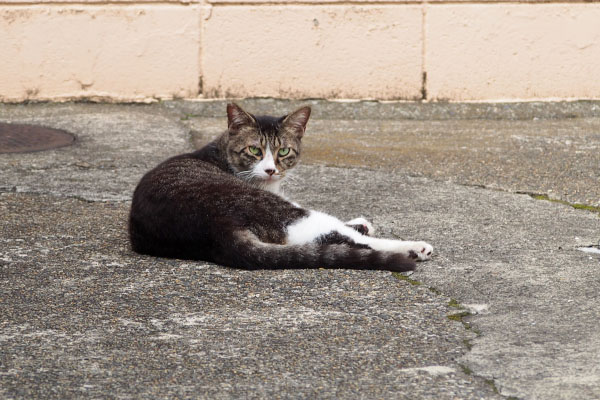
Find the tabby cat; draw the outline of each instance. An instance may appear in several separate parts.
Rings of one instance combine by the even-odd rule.
[[[228,130],[200,150],[168,159],[149,172],[142,178],[134,192],[129,221],[129,232],[133,250],[139,253],[164,257],[203,260],[233,267],[248,269],[284,269],[327,268],[370,269],[398,271],[415,269],[415,260],[430,259],[433,249],[428,243],[372,238],[372,225],[361,217],[345,223],[332,216],[320,212],[305,209],[279,195],[280,184],[287,172],[297,164],[301,151],[301,142],[311,111],[307,106],[283,117],[257,116],[248,113],[236,104],[229,104],[227,108]]]

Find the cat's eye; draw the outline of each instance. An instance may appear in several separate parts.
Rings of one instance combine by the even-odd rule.
[[[249,152],[253,155],[257,156],[261,155],[261,150],[258,148],[254,146],[249,146],[248,149]]]
[[[278,155],[282,157],[283,157],[289,154],[290,150],[290,148],[281,148],[280,150],[279,148]]]

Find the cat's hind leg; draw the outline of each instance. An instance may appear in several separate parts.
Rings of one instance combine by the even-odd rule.
[[[371,248],[375,250],[393,252],[402,254],[412,259],[419,261],[425,261],[430,259],[433,254],[433,248],[429,243],[422,241],[408,241],[376,238],[360,235],[352,238],[358,243],[366,244]]]
[[[310,211],[308,216],[287,227],[287,243],[296,245],[314,242],[335,232],[341,236],[346,237],[356,244],[361,245],[367,245],[370,249],[386,252],[390,252],[400,254],[412,259],[422,261],[430,259],[433,253],[433,247],[428,243],[421,241],[405,241],[375,238],[361,234],[361,233],[332,216],[316,211]]]
[[[350,227],[362,234],[369,236],[373,236],[375,231],[373,225],[363,217],[359,217],[346,222],[345,221],[345,225]]]
[[[433,248],[429,243],[422,241],[407,241],[384,239],[379,239],[373,238],[373,241],[369,243],[370,247],[376,250],[397,252],[417,261],[425,261],[430,259],[433,254]]]

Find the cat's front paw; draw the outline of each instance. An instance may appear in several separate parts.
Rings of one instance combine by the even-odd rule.
[[[425,242],[421,241],[411,242],[410,248],[408,250],[408,254],[409,258],[419,261],[424,261],[430,259],[433,253],[433,247],[429,244]]]
[[[372,224],[364,218],[360,217],[346,222],[345,225],[346,225],[354,229],[363,235],[370,236],[374,235],[374,228]]]

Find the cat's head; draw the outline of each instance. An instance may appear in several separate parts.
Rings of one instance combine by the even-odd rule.
[[[303,107],[290,114],[281,117],[255,116],[245,111],[236,104],[232,103],[227,105],[228,128],[227,161],[237,176],[256,184],[269,186],[273,185],[278,187],[278,183],[285,175],[288,170],[297,164],[301,150],[301,142],[311,111],[310,107]]]

